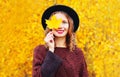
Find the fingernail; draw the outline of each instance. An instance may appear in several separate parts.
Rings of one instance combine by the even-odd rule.
[[[49,41],[52,43],[52,40]]]

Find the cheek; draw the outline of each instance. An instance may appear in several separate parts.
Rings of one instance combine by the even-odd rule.
[[[54,35],[56,32],[55,30],[52,31]]]
[[[65,30],[67,30],[67,32],[69,28],[69,24],[65,24],[67,25],[64,25]]]
[[[62,27],[68,29],[69,28],[69,24],[67,22],[66,24],[62,23],[61,26]]]

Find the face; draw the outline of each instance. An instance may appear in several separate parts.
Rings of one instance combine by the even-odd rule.
[[[55,36],[56,37],[66,37],[68,31],[69,25],[67,17],[62,13],[60,12],[56,13],[55,15],[57,19],[62,19],[62,23],[60,25],[58,29],[53,29],[53,33]]]

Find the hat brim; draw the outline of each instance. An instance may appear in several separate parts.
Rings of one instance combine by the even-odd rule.
[[[74,27],[74,31],[75,33],[79,26],[79,18],[76,12],[71,8],[67,6],[63,5],[55,5],[53,6],[52,6],[45,10],[42,16],[42,25],[45,30],[47,25],[47,23],[46,25],[45,19],[49,19],[49,18],[53,12],[60,11],[62,11],[68,14],[73,20]]]

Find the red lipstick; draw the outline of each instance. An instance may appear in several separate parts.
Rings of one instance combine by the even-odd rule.
[[[63,30],[57,30],[58,35],[59,34],[61,34],[65,31]]]

